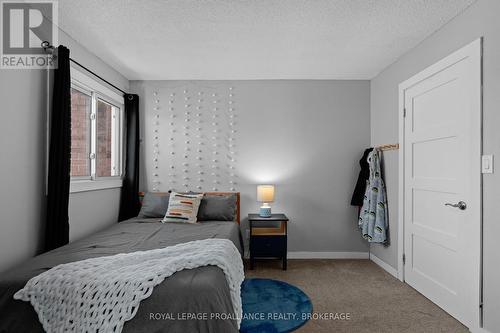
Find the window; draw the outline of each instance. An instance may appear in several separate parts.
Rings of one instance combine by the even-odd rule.
[[[75,192],[117,187],[121,186],[122,165],[123,129],[122,123],[123,115],[123,97],[89,77],[72,68],[71,111],[71,192]]]

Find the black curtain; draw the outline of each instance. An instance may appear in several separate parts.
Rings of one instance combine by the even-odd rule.
[[[123,185],[121,191],[121,195],[119,215],[119,222],[137,216],[140,210],[139,193],[139,134],[139,96],[135,94],[127,94],[124,96],[125,102],[126,134],[125,163],[123,181]]]
[[[46,219],[45,244],[45,250],[48,251],[66,244],[69,242],[69,219],[68,212],[70,181],[71,128],[71,86],[69,49],[60,45],[57,49],[57,56],[58,66],[54,73],[54,78],[52,108],[50,126],[50,140],[48,174],[48,188]]]

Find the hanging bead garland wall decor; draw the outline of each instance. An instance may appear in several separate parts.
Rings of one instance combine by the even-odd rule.
[[[149,170],[151,177],[148,183],[153,191],[166,191],[170,190],[185,191],[237,191],[237,175],[236,171],[237,159],[236,141],[237,131],[237,119],[235,95],[234,88],[226,86],[212,87],[204,87],[197,83],[186,83],[179,87],[168,84],[163,86],[151,87],[152,99],[151,107],[146,109],[151,111],[152,126],[153,132],[151,136],[152,148],[152,164],[146,166]],[[162,99],[167,103],[164,109],[161,104]],[[164,150],[164,154],[160,154],[160,148]]]
[[[160,102],[159,95],[158,91],[153,91],[153,111],[154,115],[153,136],[153,150],[152,148],[153,156],[153,172],[152,176],[153,178],[152,187],[152,191],[156,192],[159,191],[160,181],[159,165],[160,145],[159,133],[160,131]]]

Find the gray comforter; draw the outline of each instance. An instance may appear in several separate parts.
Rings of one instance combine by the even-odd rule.
[[[158,223],[158,219],[132,219],[116,225],[78,241],[33,258],[15,269],[0,276],[0,332],[44,332],[36,313],[29,303],[13,299],[13,294],[23,287],[29,279],[59,264],[115,254],[160,248],[190,241],[209,238],[220,238],[231,239],[242,254],[242,246],[239,225],[235,223],[211,221],[198,224]],[[235,320],[211,318],[213,313],[234,314],[229,290],[224,273],[215,265],[177,272],[156,287],[150,297],[142,301],[135,317],[126,323],[122,332],[126,333],[135,332],[238,332]],[[206,314],[209,319],[188,319],[191,314]]]

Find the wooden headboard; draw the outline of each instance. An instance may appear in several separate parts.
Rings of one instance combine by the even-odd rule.
[[[236,194],[236,221],[239,225],[240,223],[240,192],[204,192],[202,193],[207,194],[215,196],[222,196]],[[169,192],[154,192],[154,193],[159,195],[164,194],[171,193]],[[144,196],[144,192],[139,192],[139,196],[143,197]]]

